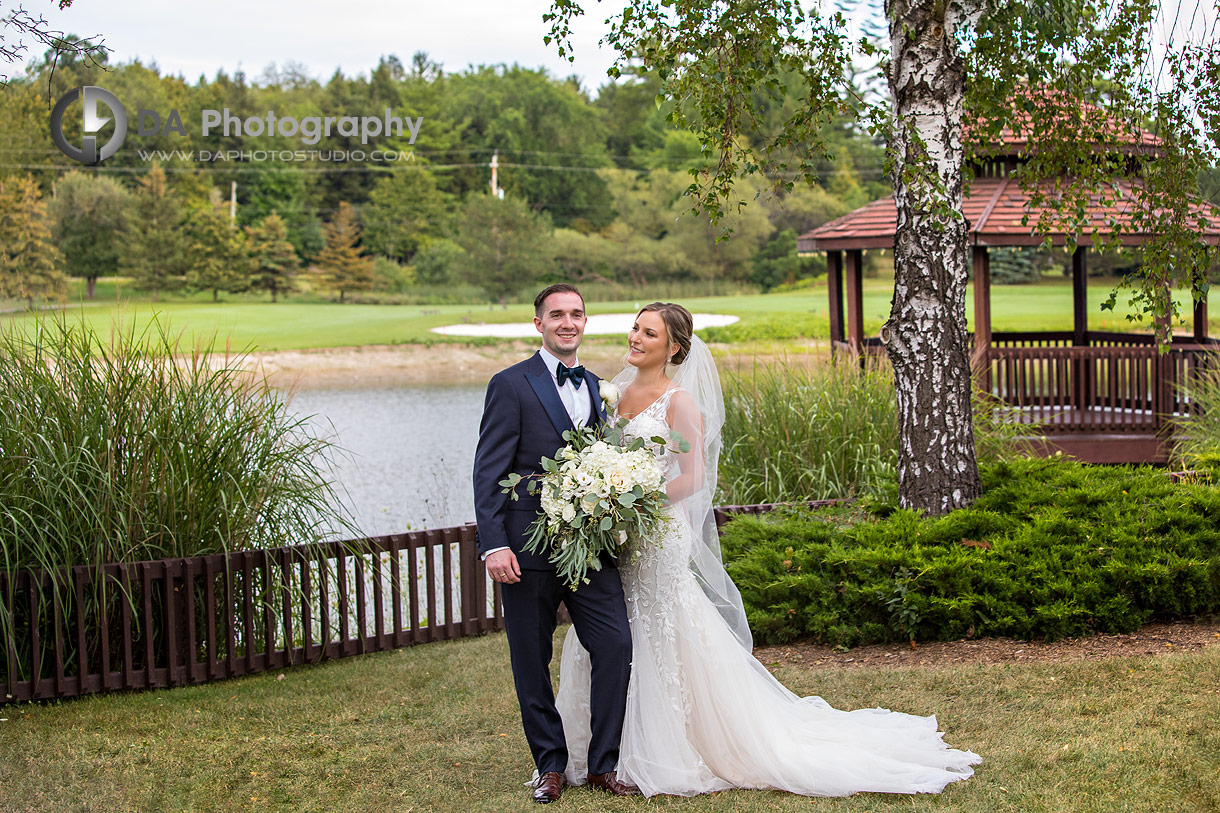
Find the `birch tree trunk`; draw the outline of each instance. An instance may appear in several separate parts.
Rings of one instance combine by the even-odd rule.
[[[895,284],[891,313],[881,333],[895,374],[900,445],[898,467],[900,504],[936,515],[970,504],[981,492],[974,442],[971,406],[971,376],[965,308],[968,275],[967,226],[961,214],[963,171],[961,128],[965,65],[956,40],[959,31],[973,23],[978,11],[957,0],[885,0],[892,44],[888,80],[894,104],[890,156],[897,220],[895,243]]]

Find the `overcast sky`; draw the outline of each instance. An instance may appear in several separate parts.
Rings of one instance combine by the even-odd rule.
[[[395,54],[406,64],[416,51],[425,51],[448,72],[459,72],[472,65],[514,63],[531,68],[544,67],[557,78],[576,74],[591,94],[608,81],[606,70],[615,59],[611,48],[597,46],[605,31],[604,19],[622,8],[622,0],[585,1],[587,15],[578,19],[573,40],[576,60],[571,64],[558,56],[555,46],[542,43],[550,27],[540,19],[550,7],[549,0],[257,0],[76,0],[70,8],[60,11],[55,0],[25,0],[27,10],[45,15],[53,27],[82,36],[101,33],[115,63],[138,58],[193,82],[202,74],[213,78],[220,67],[231,73],[240,68],[255,80],[271,62],[281,67],[291,62],[303,65],[311,75],[324,82],[338,67],[348,76],[369,72],[383,55]],[[1161,42],[1215,38],[1216,0],[1163,0],[1156,29]],[[826,7],[838,5],[854,18],[877,17],[882,0],[821,0]]]
[[[558,56],[555,47],[542,42],[550,27],[540,19],[550,4],[544,0],[451,0],[447,2],[408,0],[262,0],[178,0],[169,3],[150,0],[78,0],[62,12],[49,0],[26,0],[27,10],[44,14],[53,27],[82,36],[101,34],[111,51],[111,62],[124,62],[137,58],[146,63],[155,62],[163,73],[180,75],[193,83],[201,73],[213,78],[220,67],[231,73],[239,68],[255,79],[272,62],[281,67],[290,62],[303,64],[312,76],[324,81],[339,67],[349,76],[370,71],[383,55],[395,54],[406,64],[416,51],[425,51],[448,72],[459,72],[471,65],[513,63],[532,68],[543,67],[559,78],[577,74],[591,92],[607,81],[606,70],[613,61],[612,49],[598,47],[607,14],[622,7],[590,2],[591,12],[579,21],[574,38],[576,61],[570,64]]]

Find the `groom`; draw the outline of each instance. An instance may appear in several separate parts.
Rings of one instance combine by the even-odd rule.
[[[591,655],[591,737],[588,754],[588,783],[618,795],[635,795],[638,789],[617,779],[615,772],[624,717],[632,647],[619,573],[612,565],[588,572],[589,582],[572,591],[567,589],[546,556],[523,551],[528,526],[539,516],[540,497],[528,493],[523,479],[515,501],[501,491],[500,481],[512,472],[525,476],[541,474],[541,458],[553,458],[564,445],[562,433],[577,426],[592,425],[603,419],[597,376],[576,365],[576,354],[583,337],[586,318],[583,298],[574,285],[556,284],[543,289],[534,300],[535,326],[542,336],[542,348],[528,359],[498,373],[489,381],[474,464],[474,488],[479,550],[491,578],[500,584],[513,675],[525,733],[540,777],[532,798],[544,804],[560,798],[568,756],[562,722],[555,704],[549,669],[558,605],[564,602],[580,639]]]

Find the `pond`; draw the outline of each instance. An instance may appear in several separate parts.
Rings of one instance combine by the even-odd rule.
[[[431,386],[406,385],[358,388],[297,390],[290,402],[290,410],[307,417],[319,434],[330,439],[347,452],[335,457],[334,477],[362,532],[371,536],[463,524],[474,520],[472,468],[486,384],[481,383]]]

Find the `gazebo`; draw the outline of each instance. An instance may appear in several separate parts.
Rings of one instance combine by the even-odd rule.
[[[1035,246],[1044,242],[1022,218],[1034,222],[1040,213],[1012,173],[1020,164],[1024,143],[1006,134],[1000,154],[973,166],[974,177],[963,203],[973,261],[973,359],[976,381],[1004,410],[1009,420],[1031,426],[1031,436],[1044,454],[1060,451],[1091,463],[1164,462],[1168,459],[1168,419],[1191,409],[1190,383],[1196,370],[1215,364],[1220,343],[1208,336],[1207,300],[1194,303],[1191,335],[1175,335],[1167,353],[1160,353],[1151,334],[1089,330],[1086,305],[1088,248],[1079,245],[1072,256],[1073,327],[1070,331],[992,332],[989,248]],[[897,210],[892,196],[875,201],[799,237],[798,253],[827,252],[831,347],[854,354],[884,354],[880,339],[863,335],[862,261],[864,249],[893,249]],[[1130,225],[1129,215],[1118,207],[1097,205],[1088,213],[1095,231],[1108,236],[1115,221]],[[1156,151],[1155,140],[1148,136],[1126,147],[1131,156]],[[1220,243],[1220,218],[1209,217],[1204,237],[1211,246]],[[1150,235],[1124,229],[1122,245],[1136,247],[1147,241]],[[1065,246],[1064,233],[1050,234],[1053,245]],[[1128,191],[1133,181],[1121,178],[1117,183]]]

